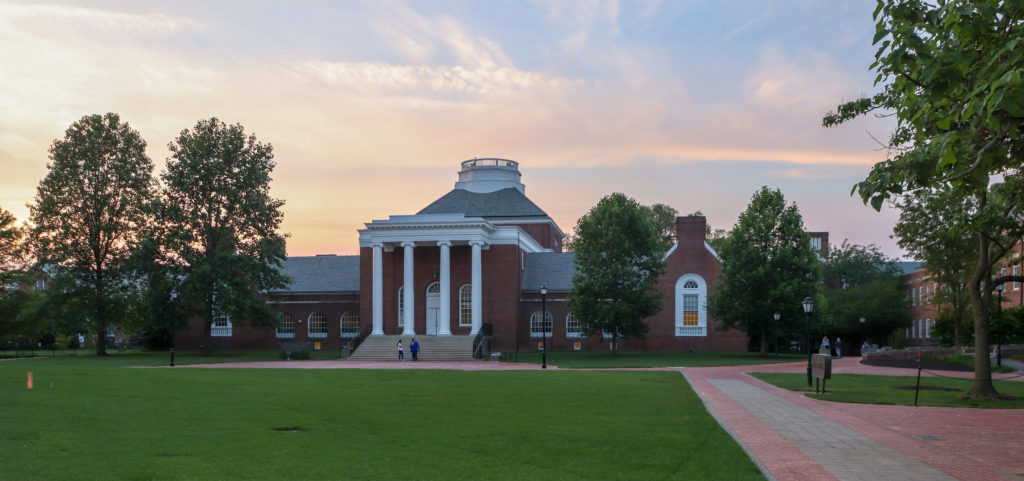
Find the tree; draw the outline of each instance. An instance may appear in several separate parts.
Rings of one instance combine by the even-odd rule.
[[[936,325],[941,321],[944,325],[936,334],[952,335],[954,346],[959,350],[964,340],[963,325],[974,316],[970,313],[971,300],[967,288],[976,260],[977,242],[969,228],[964,224],[969,215],[976,215],[977,210],[974,198],[961,196],[955,193],[949,185],[932,188],[920,189],[900,197],[895,203],[901,213],[894,230],[899,246],[908,252],[912,257],[923,261],[931,279],[943,287],[936,292],[935,303],[939,306]]]
[[[203,322],[204,352],[212,352],[211,329],[214,319],[227,316],[232,323],[271,326],[276,325],[278,318],[261,297],[260,292],[286,286],[289,279],[279,271],[285,254],[285,236],[278,232],[283,202],[270,196],[270,174],[275,166],[271,145],[259,142],[253,134],[247,137],[241,124],[227,125],[215,118],[200,121],[190,130],[184,130],[169,147],[172,153],[162,177],[165,186],[160,214],[166,229],[164,258],[173,266],[181,283],[179,305],[183,314],[198,316]]]
[[[666,251],[676,240],[676,219],[678,216],[678,211],[674,208],[665,204],[658,203],[647,207],[652,217],[659,235],[664,241],[666,245]]]
[[[649,329],[644,320],[661,310],[660,295],[655,289],[655,282],[664,265],[663,258],[668,246],[656,227],[654,219],[649,210],[623,194],[615,193],[605,197],[579,220],[569,246],[574,253],[575,272],[572,283],[570,309],[575,312],[586,330],[591,333],[603,332],[611,334],[616,345],[619,338],[643,338]]]
[[[17,219],[10,212],[0,207],[0,286],[9,286],[13,281],[15,276],[22,268],[21,257],[23,233],[22,229],[15,225]],[[6,289],[2,289],[0,296],[6,294]]]
[[[146,142],[114,113],[84,116],[68,128],[63,139],[56,139],[50,149],[49,172],[39,185],[30,213],[33,226],[31,240],[33,253],[39,265],[50,266],[55,277],[62,277],[65,288],[50,300],[60,303],[63,310],[73,309],[77,320],[97,336],[96,355],[106,355],[105,341],[108,328],[119,321],[123,296],[133,288],[129,281],[125,263],[142,227],[149,219],[143,207],[154,194],[155,186],[152,176],[152,163],[145,153]]]
[[[823,124],[829,127],[877,110],[888,111],[898,122],[888,141],[889,158],[873,167],[867,178],[853,188],[877,210],[887,200],[915,190],[948,186],[953,195],[974,200],[978,210],[959,225],[975,239],[974,265],[967,286],[974,315],[975,345],[974,385],[965,398],[993,398],[998,395],[992,384],[988,353],[990,342],[988,329],[990,301],[995,284],[1022,277],[1009,275],[993,280],[992,268],[1010,249],[1007,238],[1019,239],[1022,195],[1021,159],[1024,152],[1024,88],[1021,66],[1024,60],[1024,3],[999,0],[960,0],[931,3],[924,0],[879,0],[874,15],[877,30],[873,42],[879,46],[871,69],[877,72],[876,85],[882,85],[881,93],[846,103],[824,117]],[[992,179],[1003,178],[1003,185],[992,186]]]
[[[828,307],[826,315],[831,323],[834,336],[859,337],[884,336],[911,323],[900,280],[902,272],[894,261],[890,260],[874,245],[863,246],[851,244],[845,239],[840,246],[832,248],[822,269],[824,292]],[[859,323],[861,318],[865,319],[864,324]]]
[[[709,313],[721,321],[723,329],[738,328],[761,340],[760,353],[767,353],[768,330],[774,312],[781,313],[783,322],[796,325],[803,316],[800,300],[816,294],[818,277],[816,254],[804,229],[802,218],[795,204],[787,205],[781,192],[764,186],[754,194],[748,207],[740,216],[729,238],[719,246],[718,253],[722,260],[722,271],[715,290],[709,297]]]

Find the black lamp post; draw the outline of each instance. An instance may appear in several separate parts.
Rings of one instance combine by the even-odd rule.
[[[1002,295],[1005,288],[1005,284],[1000,282],[996,287],[999,296],[998,313],[999,319],[1001,322],[1002,300]],[[997,367],[1001,367],[1001,337],[997,342]]]
[[[546,316],[546,296],[548,291],[545,285],[542,284],[540,291],[542,298],[542,317],[541,322],[542,326],[542,343],[543,347],[542,358],[542,369],[547,369],[546,360],[547,347],[546,340],[547,327]]]
[[[812,346],[811,331],[811,327],[810,314],[812,313],[814,305],[814,298],[807,296],[802,302],[802,306],[805,313],[807,328],[807,350],[808,354],[807,371],[807,380],[808,386],[812,386],[811,344]]]
[[[175,367],[175,342],[176,320],[175,316],[176,312],[176,301],[179,294],[176,289],[172,289],[170,296],[172,303],[172,308],[175,312],[171,315],[171,335],[172,333],[170,349],[170,360],[169,367]]]
[[[775,312],[773,315],[774,322],[775,320],[773,331],[773,335],[774,355],[775,359],[778,359],[778,343],[777,334],[778,322],[782,316],[779,312]]]

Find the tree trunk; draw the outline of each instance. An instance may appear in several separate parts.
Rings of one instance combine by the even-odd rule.
[[[106,347],[106,336],[105,327],[99,326],[96,330],[97,337],[96,342],[96,356],[107,356]]]
[[[767,355],[767,330],[766,326],[762,324],[761,327],[761,338],[760,355]]]
[[[989,255],[989,241],[979,232],[979,260],[969,286],[969,291],[973,309],[975,333],[974,351],[974,380],[972,389],[963,396],[969,399],[991,399],[999,396],[992,383],[991,372],[991,363],[989,355],[989,301],[991,297],[991,281]]]
[[[206,318],[203,323],[203,343],[201,346],[201,353],[204,355],[211,355],[213,352],[211,340],[212,340],[212,320]]]

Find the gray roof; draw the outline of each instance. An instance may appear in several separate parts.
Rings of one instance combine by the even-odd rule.
[[[514,188],[508,188],[486,193],[479,193],[461,189],[454,189],[417,213],[420,214],[464,214],[468,217],[482,217],[486,218],[503,217],[547,217],[547,214],[518,190]]]
[[[923,268],[923,262],[911,261],[901,261],[895,263],[901,270],[904,276],[917,271]]]
[[[570,252],[548,252],[543,253],[529,253],[525,255],[524,264],[524,271],[521,288],[525,291],[538,291],[544,284],[550,291],[567,292],[571,289],[572,279],[575,271],[573,262],[574,254]]]
[[[323,256],[290,257],[284,261],[282,272],[292,278],[292,283],[285,289],[272,292],[356,292],[360,291],[359,266],[359,255],[345,256],[327,255]]]

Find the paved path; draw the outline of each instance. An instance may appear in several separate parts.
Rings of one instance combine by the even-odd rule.
[[[809,399],[802,394],[780,389],[749,376],[746,372],[805,372],[806,362],[781,364],[700,368],[658,368],[682,372],[716,418],[762,468],[768,478],[780,481],[829,480],[1024,481],[1024,410],[947,408],[848,404]],[[336,369],[348,368],[369,369],[541,370],[538,365],[477,361],[473,362],[321,361],[281,361],[179,366],[205,368],[245,367],[260,368]],[[853,373],[912,376],[918,372],[914,369],[889,368],[861,365],[858,358],[833,359],[833,374]],[[971,378],[972,373],[940,372],[943,376]],[[1021,374],[995,374],[994,378],[1010,378]]]
[[[747,371],[804,373],[806,362],[772,365],[682,369],[684,374],[723,426],[735,437],[770,476],[782,481],[823,480],[1024,480],[1024,410],[942,408],[848,404],[809,399],[801,394],[780,389],[746,375]],[[860,365],[857,358],[833,360],[833,373],[861,373],[903,375],[916,374],[916,370],[884,368]]]

